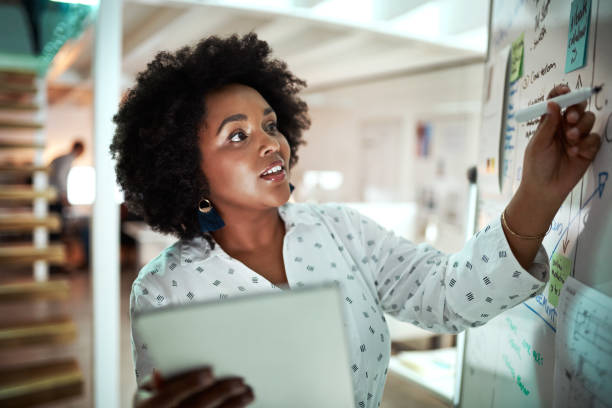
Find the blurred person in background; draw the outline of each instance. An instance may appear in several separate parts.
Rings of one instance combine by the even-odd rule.
[[[49,186],[55,188],[58,194],[57,201],[49,205],[49,212],[59,214],[61,221],[61,228],[59,233],[51,233],[49,236],[51,241],[63,241],[66,246],[67,258],[67,264],[64,266],[69,268],[80,267],[87,263],[87,238],[85,238],[87,231],[76,233],[81,236],[72,240],[69,236],[68,229],[68,218],[67,210],[71,205],[68,199],[67,191],[68,175],[75,159],[81,156],[84,151],[84,144],[81,140],[77,139],[73,143],[70,151],[57,157],[51,161],[48,167],[49,174],[48,179]],[[55,265],[51,270],[60,270],[66,269]]]
[[[50,206],[50,210],[58,213],[63,216],[64,208],[70,205],[67,195],[67,184],[69,172],[75,159],[82,155],[84,151],[84,145],[82,141],[76,140],[73,144],[71,150],[67,153],[61,155],[52,160],[48,167],[49,169],[49,176],[48,181],[49,185],[57,190],[58,196],[58,201]]]

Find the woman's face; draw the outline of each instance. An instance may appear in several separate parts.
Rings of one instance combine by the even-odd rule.
[[[237,84],[231,84],[206,95],[206,115],[200,135],[200,146],[203,158],[201,168],[207,177],[210,188],[210,197],[206,197],[218,208],[255,209],[267,209],[285,204],[290,197],[289,173],[290,147],[285,137],[276,128],[277,119],[274,111],[260,94],[253,88]],[[282,171],[262,178],[262,173],[276,162],[282,166]]]

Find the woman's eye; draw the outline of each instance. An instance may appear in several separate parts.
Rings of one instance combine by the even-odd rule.
[[[273,133],[277,131],[277,124],[275,122],[271,122],[267,127],[267,131],[271,133]]]
[[[245,133],[241,131],[237,132],[236,132],[231,135],[229,140],[232,142],[239,142],[243,140],[247,137]]]

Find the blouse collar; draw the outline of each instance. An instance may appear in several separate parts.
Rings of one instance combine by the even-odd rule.
[[[198,237],[188,240],[180,240],[180,259],[181,265],[185,265],[202,262],[211,259],[215,256],[223,259],[230,260],[232,259],[211,236],[215,244],[215,248],[211,249],[209,242],[203,237]],[[309,204],[305,203],[287,203],[277,208],[281,219],[284,221],[287,233],[298,225],[313,226],[321,223],[314,214],[313,210]]]

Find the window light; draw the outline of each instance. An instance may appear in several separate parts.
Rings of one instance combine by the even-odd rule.
[[[67,182],[67,194],[69,203],[75,205],[88,205],[92,204],[95,198],[95,169],[90,166],[73,166],[69,172]]]

